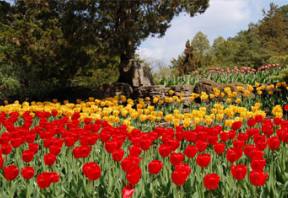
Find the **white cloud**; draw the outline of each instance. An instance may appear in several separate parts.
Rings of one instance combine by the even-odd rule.
[[[209,7],[204,14],[191,18],[188,14],[183,14],[173,19],[171,27],[167,31],[164,37],[160,38],[149,38],[139,47],[138,52],[142,57],[146,59],[162,61],[168,64],[173,57],[177,57],[184,50],[185,42],[189,39],[190,41],[198,31],[204,32],[208,37],[210,41],[213,41],[216,37],[221,36],[227,37],[235,35],[240,30],[246,28],[250,21],[251,21],[253,10],[250,3],[256,0],[211,0]]]

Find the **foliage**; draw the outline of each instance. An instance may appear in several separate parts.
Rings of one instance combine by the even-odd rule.
[[[211,57],[209,53],[210,48],[209,43],[209,41],[206,35],[201,32],[198,32],[194,37],[192,41],[191,42],[187,41],[185,47],[184,53],[177,58],[179,59],[173,59],[171,63],[172,63],[172,67],[173,67],[177,70],[179,75],[186,74],[196,70],[197,68],[202,67],[208,66],[211,60]]]
[[[271,77],[270,75],[270,79],[275,80],[288,82],[288,68],[286,68],[286,69],[281,72],[282,73],[272,75]]]
[[[288,55],[284,55],[282,56],[274,56],[269,59],[269,62],[276,62],[276,61],[283,65],[286,65],[286,69],[285,69],[281,72],[278,74],[274,74],[270,76],[270,79],[281,81],[283,81],[288,82]]]
[[[215,39],[211,47],[210,46],[203,33],[196,34],[189,45],[186,43],[185,49],[182,55],[179,56],[178,59],[172,61],[171,65],[177,69],[179,74],[187,74],[196,69],[196,68],[214,65],[229,66],[238,65],[242,66],[259,67],[264,64],[269,63],[277,63],[285,65],[283,60],[288,52],[288,32],[287,28],[288,24],[288,19],[287,14],[288,6],[278,7],[271,3],[270,9],[264,13],[264,17],[256,24],[250,24],[247,30],[239,32],[235,37],[224,39],[222,36]],[[196,53],[194,48],[198,46],[204,46],[205,50],[199,50]],[[181,68],[190,68],[189,70]]]
[[[153,79],[156,85],[157,84],[161,84],[162,80],[170,77],[174,77],[175,76],[175,72],[176,72],[174,68],[164,66],[160,66],[159,68],[158,66],[156,71],[153,71]]]
[[[219,73],[211,72],[204,68],[204,69],[195,72],[188,75],[176,76],[162,78],[159,82],[164,85],[168,86],[175,85],[187,84],[194,85],[202,79],[208,79],[214,81],[218,83],[224,83],[224,84],[236,82],[246,84],[250,84],[254,85],[256,82],[261,83],[271,83],[281,81],[281,79],[273,78],[270,77],[272,76],[276,76],[282,74],[286,69],[287,71],[287,67],[283,67],[281,68],[277,68],[268,70],[260,71],[259,72],[246,74],[247,73]]]
[[[1,64],[13,66],[17,80],[20,84],[21,97],[40,96],[45,92],[74,84],[85,85],[84,81],[88,80],[87,85],[93,86],[106,82],[101,80],[102,74],[111,74],[110,80],[117,80],[124,81],[124,78],[132,78],[125,71],[130,60],[134,55],[136,49],[144,39],[151,35],[156,36],[163,36],[174,16],[183,11],[188,12],[191,16],[204,12],[208,5],[208,0],[191,2],[179,0],[173,1],[123,1],[119,0],[115,1],[92,0],[80,1],[58,1],[54,0],[48,1],[16,0],[11,4],[0,1],[0,19]],[[112,73],[112,69],[119,72]],[[129,79],[125,80],[129,83]]]

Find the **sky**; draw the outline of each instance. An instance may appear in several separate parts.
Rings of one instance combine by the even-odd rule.
[[[192,17],[183,13],[173,19],[170,27],[166,32],[164,36],[160,38],[154,37],[155,38],[149,37],[145,40],[142,43],[138,48],[137,53],[143,58],[149,62],[152,63],[153,69],[157,69],[158,65],[167,66],[173,58],[176,58],[183,52],[185,44],[188,39],[191,40],[197,32],[201,31],[207,35],[211,45],[214,39],[220,36],[226,38],[235,36],[239,31],[247,29],[250,23],[255,23],[263,17],[263,9],[267,10],[272,2],[280,6],[283,5],[288,4],[288,0],[210,0],[210,5],[207,10],[203,14]]]

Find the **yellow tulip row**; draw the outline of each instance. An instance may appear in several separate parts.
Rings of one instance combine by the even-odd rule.
[[[240,95],[244,98],[252,95],[254,88],[250,85],[244,86],[237,86],[235,91],[229,87],[225,87],[222,92],[219,88],[213,88],[213,93],[209,94],[204,92],[200,94],[192,93],[190,99],[191,105],[189,109],[181,110],[180,106],[184,100],[183,93],[177,93],[170,89],[165,97],[156,96],[152,98],[140,98],[133,100],[124,96],[117,96],[100,100],[89,97],[87,101],[83,101],[79,99],[73,104],[67,100],[61,103],[56,100],[40,102],[26,102],[20,103],[18,100],[11,104],[0,106],[0,111],[8,113],[16,111],[21,114],[26,111],[30,111],[32,115],[38,111],[52,112],[56,110],[59,115],[71,116],[74,112],[79,112],[81,119],[89,118],[105,120],[114,125],[125,124],[131,129],[135,126],[147,123],[154,125],[161,123],[165,123],[170,124],[175,127],[181,125],[185,127],[191,127],[200,124],[210,125],[213,123],[224,123],[225,126],[230,126],[235,121],[241,121],[256,115],[266,116],[265,111],[261,110],[261,104],[256,102],[248,109],[239,105],[242,101]],[[272,91],[280,87],[288,88],[286,83],[278,83],[274,85],[264,85],[256,84],[255,86],[257,91],[262,90]],[[214,104],[206,105],[201,107],[201,104],[196,105],[192,102],[200,96],[201,102],[220,97],[226,97],[225,103],[214,101]],[[283,111],[281,106],[277,105],[272,109],[272,114],[276,117],[283,118]],[[237,105],[232,105],[233,100]]]
[[[210,107],[198,107],[185,112],[175,108],[172,112],[167,112],[164,108],[157,110],[157,105],[149,104],[148,99],[139,99],[138,101],[130,99],[126,99],[123,95],[119,97],[109,98],[101,100],[90,98],[87,102],[79,101],[76,103],[70,103],[67,101],[63,104],[56,102],[32,102],[30,103],[26,102],[20,103],[17,101],[12,104],[0,106],[0,111],[7,112],[7,113],[15,111],[19,112],[20,114],[26,111],[30,111],[33,116],[35,111],[42,111],[51,112],[56,109],[59,115],[71,116],[75,112],[80,112],[80,119],[88,118],[105,120],[114,125],[123,124],[127,125],[130,130],[136,127],[140,124],[147,123],[155,125],[165,122],[175,127],[182,125],[185,127],[193,127],[199,124],[211,125],[213,123],[224,123],[225,126],[230,126],[235,121],[242,121],[247,119],[256,115],[262,115],[264,118],[266,115],[265,111],[261,110],[261,103],[256,103],[249,109],[243,107],[232,105],[227,105],[220,103],[216,103]],[[275,106],[272,111],[273,115],[276,117],[283,117],[283,111],[281,106]],[[156,100],[152,97],[152,101]]]

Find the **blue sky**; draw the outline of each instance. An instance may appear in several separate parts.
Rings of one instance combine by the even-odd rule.
[[[249,23],[255,23],[263,17],[263,9],[267,10],[272,2],[278,5],[283,5],[288,4],[288,0],[210,0],[210,5],[205,13],[192,18],[188,15],[183,13],[173,19],[171,23],[171,26],[167,31],[164,37],[158,38],[154,38],[150,37],[145,40],[138,49],[138,54],[149,62],[152,62],[154,68],[160,65],[168,65],[172,58],[176,57],[184,51],[185,42],[189,39],[190,41],[197,32],[201,31],[207,35],[211,44],[217,36],[222,36],[225,38],[231,37],[235,35],[240,31],[248,28]]]

